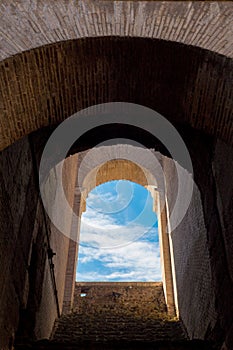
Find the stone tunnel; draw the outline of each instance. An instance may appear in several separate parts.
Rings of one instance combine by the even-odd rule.
[[[95,0],[59,1],[1,0],[0,5],[1,20],[0,63],[0,205],[0,272],[0,350],[25,349],[175,349],[206,349],[233,350],[233,181],[233,118],[233,45],[233,6],[231,1],[110,1]],[[108,181],[121,179],[133,181],[147,188],[153,198],[153,209],[158,215],[162,282],[128,282],[108,283],[75,281],[79,244],[80,222],[89,192],[96,186]],[[59,134],[61,125],[65,125],[65,133]],[[58,143],[51,143],[55,134]],[[50,153],[45,155],[49,144]]]

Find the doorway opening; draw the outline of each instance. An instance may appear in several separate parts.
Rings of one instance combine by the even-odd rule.
[[[76,281],[81,282],[155,282],[162,281],[157,215],[153,210],[153,200],[149,191],[144,187],[133,182],[124,180],[106,182],[96,187],[90,192],[86,201],[86,210],[82,215],[81,222],[79,250],[76,277]]]

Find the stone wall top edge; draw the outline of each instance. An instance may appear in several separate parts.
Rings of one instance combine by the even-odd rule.
[[[77,282],[74,284],[78,287],[79,286],[100,286],[146,286],[144,287],[157,286],[162,285],[162,282]]]

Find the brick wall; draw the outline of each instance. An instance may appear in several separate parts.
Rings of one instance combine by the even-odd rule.
[[[194,162],[195,176],[201,192],[195,190],[192,204],[184,221],[173,234],[173,240],[174,250],[179,252],[175,260],[175,266],[179,283],[178,297],[181,308],[181,317],[188,329],[190,336],[208,337],[213,329],[216,311],[223,332],[229,333],[228,339],[231,339],[232,309],[228,299],[232,294],[231,257],[231,217],[229,209],[231,205],[231,186],[226,187],[226,183],[230,177],[231,161],[231,148],[220,142],[216,146],[214,154],[208,152],[207,142],[201,153],[196,150],[194,133],[192,135],[192,145],[191,150]],[[0,338],[1,346],[7,348],[13,338],[18,325],[19,316],[24,321],[26,316],[18,312],[26,309],[27,303],[33,313],[27,314],[26,320],[33,320],[27,324],[21,320],[21,325],[26,326],[28,332],[33,332],[33,322],[36,322],[33,312],[37,311],[37,326],[36,336],[41,337],[47,335],[55,317],[54,307],[48,270],[44,263],[46,259],[46,249],[42,248],[46,242],[44,220],[41,205],[38,200],[38,194],[36,184],[36,178],[33,166],[31,145],[27,137],[1,153],[1,217],[1,269],[2,288],[0,294],[2,308],[0,318],[2,332]],[[55,250],[58,252],[55,268],[62,295],[63,282],[65,267],[61,274],[56,270],[56,266],[62,266],[66,253],[67,242],[65,238],[62,243],[54,237]],[[170,186],[169,191],[176,190],[173,171],[168,159],[166,172]],[[38,272],[33,280],[33,273],[35,266],[35,251],[39,253],[37,257]],[[44,285],[44,292],[42,287],[43,279],[47,281]],[[213,174],[211,174],[212,169],[208,162],[212,162]],[[52,316],[44,318],[45,314],[50,315],[50,310]],[[200,211],[203,206],[204,217]],[[201,144],[201,137],[196,140]]]
[[[192,199],[185,216],[182,221],[171,234],[171,238],[173,249],[174,265],[174,269],[177,291],[176,289],[179,314],[184,324],[191,339],[195,338],[202,339],[209,335],[214,328],[217,320],[217,316],[215,308],[215,297],[213,287],[213,281],[210,262],[210,256],[207,241],[207,231],[205,226],[203,210],[200,193],[196,185],[194,184]],[[171,159],[164,157],[163,162],[165,173],[169,213],[171,214],[174,205],[178,190],[177,175],[174,163]],[[183,168],[183,183],[189,184],[191,177]]]
[[[62,312],[64,298],[66,298],[66,295],[72,287],[75,276],[74,270],[68,284],[66,278],[70,279],[69,272],[69,267],[73,244],[76,248],[76,242],[70,239],[72,219],[72,213],[74,201],[74,191],[76,182],[77,160],[77,155],[74,155],[67,158],[64,162],[59,164],[51,170],[46,184],[46,188],[49,194],[51,208],[50,213],[55,216],[59,216],[64,223],[63,228],[63,232],[61,232],[52,224],[50,224],[51,233],[50,244],[53,250],[56,254],[53,259],[56,285],[58,295],[59,311]],[[58,317],[57,308],[55,301],[54,292],[52,286],[48,263],[47,259],[43,285],[43,291],[42,298],[39,309],[36,316],[36,320],[35,335],[37,339],[45,338],[49,338],[56,318]],[[66,212],[62,204],[59,211],[59,206],[64,200],[61,196],[60,187],[57,182],[58,174],[62,174],[61,179],[65,197],[69,205]],[[51,197],[51,190],[55,194]],[[51,201],[52,197],[56,202]],[[70,294],[68,298],[72,298]]]
[[[19,318],[25,324],[25,328],[20,330],[21,335],[32,331],[35,324],[35,314],[30,314],[30,309],[38,310],[41,297],[44,268],[44,263],[46,259],[46,250],[44,246],[46,242],[45,233],[45,224],[41,204],[38,197],[37,184],[33,163],[31,146],[27,137],[26,137],[0,153],[0,167],[1,189],[0,206],[1,204],[0,217],[1,226],[0,245],[0,263],[1,267],[0,314],[0,349],[7,349],[13,341],[18,327]],[[37,268],[37,274],[34,273]]]
[[[42,2],[31,0],[26,3],[7,0],[7,7],[3,1],[0,11],[2,18],[0,29],[2,33],[2,41],[0,54],[1,60],[22,51],[28,50],[40,46],[60,41],[85,37],[107,36],[111,35],[122,36],[148,37],[180,42],[190,45],[198,46],[232,57],[232,29],[231,24],[232,8],[231,3],[183,1],[178,2],[144,1],[118,1],[80,0],[76,2],[67,2],[63,0],[57,0],[55,7],[49,0]]]
[[[216,144],[212,165],[214,177],[216,186],[215,190],[216,190],[215,196],[218,209],[222,232],[223,242],[223,247],[225,252],[227,267],[226,273],[228,274],[228,280],[222,277],[221,286],[220,290],[229,290],[229,295],[233,295],[233,290],[231,287],[229,280],[233,281],[233,234],[232,236],[233,228],[233,223],[232,219],[233,215],[233,184],[232,180],[233,164],[233,149],[219,140]],[[229,307],[227,300],[222,299],[223,304],[222,308],[224,312],[229,314],[227,325],[228,330],[226,340],[229,350],[233,345],[233,326],[232,311]],[[219,271],[220,276],[222,271]]]
[[[132,37],[102,37],[100,38],[87,38],[79,40],[63,41],[31,50],[0,62],[0,74],[5,78],[1,80],[0,92],[2,97],[2,123],[0,143],[1,150],[23,136],[48,125],[55,125],[80,110],[96,104],[117,101],[132,102],[152,108],[166,117],[169,121],[185,123],[219,137],[232,144],[232,130],[229,126],[232,110],[232,59],[195,47],[180,44],[176,42]],[[4,122],[9,119],[9,123]]]
[[[50,238],[50,244],[56,255],[53,260],[55,267],[55,276],[57,285],[60,310],[62,309],[69,242],[69,238],[50,225],[48,218],[46,226],[41,201],[38,195],[37,155],[33,153],[38,146],[31,138],[26,137],[0,153],[0,173],[1,189],[0,203],[1,207],[0,214],[1,231],[0,240],[1,287],[0,294],[0,348],[4,350],[11,347],[18,329],[18,338],[31,337],[38,339],[50,336],[54,321],[57,316],[57,311],[48,262],[47,253],[48,242],[46,236],[47,228]],[[72,202],[76,177],[76,156],[67,159],[64,169],[64,188],[66,195],[72,206]],[[67,229],[69,229],[69,221],[67,216]]]
[[[124,308],[126,312],[130,312],[134,310],[137,314],[146,316],[153,310],[155,310],[166,318],[167,318],[166,312],[167,312],[162,284],[159,282],[115,282],[84,282],[82,283],[76,282],[73,311],[79,313],[85,313],[85,308],[90,308],[92,312],[94,312],[99,309],[105,310],[107,313],[117,303],[119,309]],[[82,297],[83,292],[86,296]]]

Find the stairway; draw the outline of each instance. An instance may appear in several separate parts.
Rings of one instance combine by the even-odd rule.
[[[160,283],[130,283],[80,283],[76,284],[74,306],[72,313],[63,315],[55,323],[53,333],[50,341],[41,341],[31,344],[16,347],[17,350],[35,349],[36,350],[71,350],[75,349],[86,350],[134,350],[138,349],[142,350],[209,350],[213,348],[208,343],[201,341],[191,341],[187,339],[186,333],[181,322],[175,318],[171,318],[167,313],[162,284]]]
[[[89,342],[78,344],[74,344],[59,342],[44,340],[46,341],[39,341],[34,343],[17,345],[14,350],[215,350],[208,342],[197,340],[187,341],[189,340],[179,341],[168,341],[158,342],[158,341],[150,343],[144,342],[135,342],[125,343],[121,342],[113,343],[95,343]]]
[[[90,284],[76,285],[74,308],[73,312],[60,318],[55,325],[52,339],[58,342],[81,343],[89,341],[97,343],[127,342],[148,342],[168,340],[185,340],[186,336],[181,323],[175,319],[170,318],[167,313],[163,290],[161,283],[147,284],[110,284]]]

